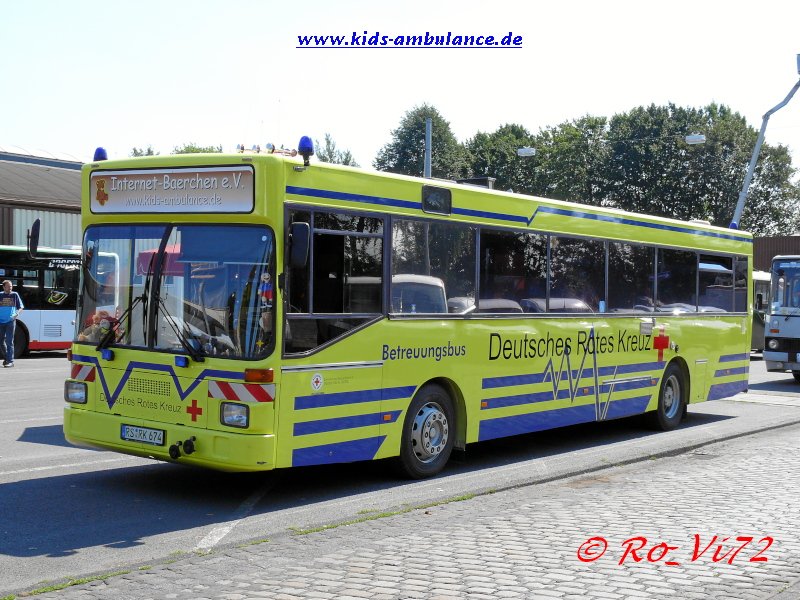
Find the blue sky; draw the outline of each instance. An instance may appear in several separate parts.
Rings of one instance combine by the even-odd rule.
[[[461,141],[510,121],[534,131],[588,114],[608,116],[650,103],[701,107],[713,101],[731,106],[758,129],[763,113],[783,99],[798,79],[796,56],[800,51],[800,3],[768,0],[758,2],[706,0],[596,1],[564,0],[560,2],[444,0],[388,3],[359,1],[141,0],[134,2],[46,1],[4,2],[0,33],[0,148],[90,159],[95,146],[105,145],[111,158],[128,156],[132,147],[152,146],[163,154],[188,141],[233,150],[237,143],[295,146],[301,134],[321,140],[326,132],[367,167],[406,111],[424,102],[437,107]],[[521,49],[297,49],[299,35],[347,35],[365,31],[391,36],[449,32],[473,35],[521,35]],[[770,120],[766,142],[789,145],[800,168],[800,94]]]

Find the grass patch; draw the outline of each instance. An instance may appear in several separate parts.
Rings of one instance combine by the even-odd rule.
[[[31,596],[60,590],[77,585],[80,585],[96,581],[100,581],[121,575],[129,574],[131,570],[122,570],[101,575],[89,577],[70,579],[63,583],[51,585],[33,590],[24,594],[24,596]],[[4,600],[12,600],[15,596],[10,596],[3,599]]]
[[[341,527],[375,520],[408,513],[414,511],[427,509],[456,502],[473,499],[476,494],[467,494],[435,502],[421,505],[404,507],[393,511],[378,512],[373,510],[365,511],[361,511],[357,514],[363,514],[364,516],[341,522],[310,528],[291,527],[288,529],[296,535],[307,535]]]
[[[251,546],[258,545],[265,543],[268,543],[270,540],[267,538],[262,538],[264,539],[259,539],[247,542],[242,543],[238,545],[237,544],[237,548],[243,548]]]

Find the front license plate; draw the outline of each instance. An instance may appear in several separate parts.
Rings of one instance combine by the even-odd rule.
[[[140,442],[159,446],[164,444],[164,431],[142,427],[122,424],[121,429],[121,437],[123,440]]]

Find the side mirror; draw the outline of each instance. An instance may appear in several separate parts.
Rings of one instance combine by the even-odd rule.
[[[307,265],[310,242],[310,227],[308,223],[300,222],[291,223],[289,235],[289,259],[288,263],[290,268],[302,268]]]
[[[40,230],[40,219],[37,218],[33,223],[30,230],[28,230],[27,238],[28,242],[28,253],[30,258],[35,258],[38,250]]]
[[[761,311],[759,310],[763,310],[763,297],[760,293],[756,295],[756,300],[755,305],[756,303],[755,309]]]

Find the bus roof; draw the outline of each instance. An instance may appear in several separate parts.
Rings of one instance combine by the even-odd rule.
[[[185,170],[187,180],[193,177],[192,169],[209,170],[215,167],[230,170],[252,167],[256,172],[268,171],[273,183],[279,183],[285,201],[351,210],[370,211],[474,223],[502,227],[576,236],[595,237],[600,229],[606,239],[691,249],[746,254],[752,253],[752,234],[739,230],[604,207],[520,194],[442,180],[430,179],[317,162],[305,168],[301,158],[272,154],[196,154],[144,157],[90,163],[84,166],[83,175],[84,226],[98,218],[106,222],[128,222],[125,212],[116,212],[108,206],[95,206],[91,177],[137,175],[144,179],[136,184],[145,187],[145,177],[159,183],[145,171],[178,169]],[[233,217],[250,211],[240,207],[234,210],[213,208],[128,210],[127,216],[133,213],[191,219],[209,213]],[[426,188],[450,189],[452,200],[444,212],[425,210],[422,202]],[[265,214],[265,208],[256,198],[255,213]]]

